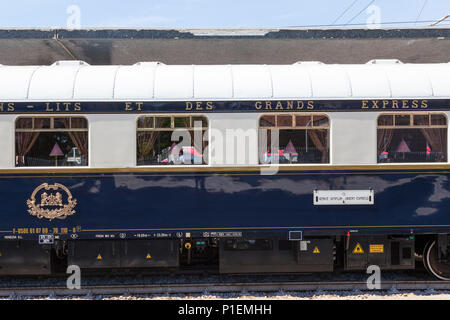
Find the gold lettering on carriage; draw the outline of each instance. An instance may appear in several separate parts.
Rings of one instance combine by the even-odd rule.
[[[275,101],[255,101],[254,106],[255,110],[273,110],[277,111],[288,110],[314,110],[315,104],[314,106],[314,101],[310,100],[307,101],[301,100]]]
[[[4,111],[8,112],[12,112],[15,111],[15,104],[14,102],[10,102],[4,103],[6,102],[0,102],[0,112],[4,112]]]
[[[70,102],[56,102],[52,103],[50,102],[46,102],[45,105],[45,111],[48,112],[72,112],[81,111],[81,103],[79,102],[74,102],[76,103]]]
[[[371,109],[383,110],[384,109],[393,109],[397,110],[412,109],[410,110],[419,109],[428,109],[428,100],[361,100],[361,108],[366,110]]]
[[[188,111],[210,111],[214,109],[215,109],[215,107],[212,101],[208,101],[204,102],[200,101],[196,101],[192,102],[186,101],[185,106],[185,110]]]
[[[74,199],[69,189],[63,185],[58,183],[53,184],[43,183],[34,190],[30,199],[27,200],[28,212],[33,216],[35,216],[40,219],[45,218],[49,219],[50,221],[54,219],[64,219],[68,216],[73,215],[76,211],[74,209],[77,203],[77,199]]]
[[[142,107],[144,103],[142,102],[125,102],[125,111],[142,111]]]

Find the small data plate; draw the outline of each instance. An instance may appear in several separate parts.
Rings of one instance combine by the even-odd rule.
[[[371,189],[368,190],[314,190],[313,197],[313,201],[314,205],[374,205],[374,191]]]
[[[53,244],[54,242],[54,235],[39,235],[39,244]]]

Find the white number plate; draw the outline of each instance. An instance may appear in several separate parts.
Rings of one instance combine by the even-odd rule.
[[[314,190],[313,197],[313,201],[314,205],[374,205],[374,190]]]

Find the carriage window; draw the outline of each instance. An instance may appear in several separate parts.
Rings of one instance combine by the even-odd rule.
[[[207,145],[205,135],[208,125],[206,117],[200,116],[146,116],[138,118],[137,124],[137,165],[171,165],[180,164],[184,165],[191,164],[205,164],[206,160],[204,156],[204,152]]]
[[[391,114],[381,115],[378,117],[377,138],[377,145],[378,163],[413,162],[447,162],[447,117],[442,114],[422,113],[420,114]]]
[[[325,115],[303,115],[281,114],[279,115],[265,115],[260,118],[259,125],[259,143],[260,153],[259,158],[261,164],[270,163],[329,163],[329,118]],[[278,131],[278,145],[276,145],[276,135]]]
[[[88,126],[86,118],[74,117],[23,117],[16,120],[15,141],[15,163],[16,167],[31,166],[86,166],[88,163]]]

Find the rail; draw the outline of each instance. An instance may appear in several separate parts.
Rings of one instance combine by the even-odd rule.
[[[417,291],[450,290],[450,282],[440,281],[386,281],[382,282],[379,289],[370,290],[365,282],[355,281],[329,281],[325,282],[270,282],[262,283],[258,282],[246,283],[241,282],[219,283],[189,283],[130,285],[93,285],[83,286],[79,289],[69,289],[63,286],[29,287],[25,286],[9,287],[0,288],[0,297],[5,297],[14,298],[19,297],[23,298],[30,297],[82,297],[105,296],[118,296],[176,294],[212,294],[235,293],[265,293],[288,292],[325,291],[354,291],[356,290],[368,293],[374,293],[380,291]]]

